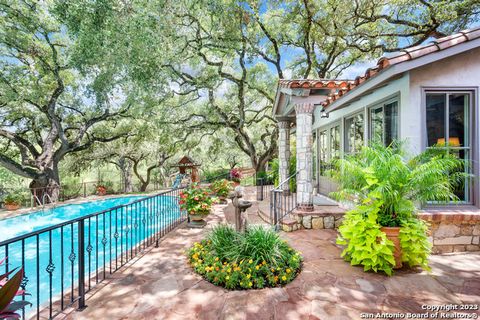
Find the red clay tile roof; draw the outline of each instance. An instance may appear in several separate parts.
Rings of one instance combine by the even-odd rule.
[[[347,88],[349,83],[353,83],[353,80],[342,80],[320,79],[305,79],[291,80],[279,79],[279,87],[284,88],[292,88],[319,89],[325,88],[330,89],[328,88],[335,89],[343,89]]]
[[[377,66],[372,68],[367,69],[363,76],[359,76],[352,82],[348,82],[347,87],[342,89],[335,93],[330,94],[327,100],[321,104],[326,107],[341,97],[346,93],[357,87],[367,80],[375,76],[384,70],[389,68],[390,66],[415,59],[436,52],[452,47],[465,42],[480,38],[480,27],[462,31],[452,35],[437,39],[425,45],[421,45],[402,50],[392,56],[380,58],[377,63]],[[306,81],[314,81],[312,80],[303,80]]]

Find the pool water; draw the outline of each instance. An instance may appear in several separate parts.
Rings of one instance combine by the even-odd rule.
[[[70,220],[78,218],[89,214],[98,212],[121,205],[124,205],[139,199],[144,198],[143,196],[131,196],[127,197],[120,197],[107,199],[103,200],[86,202],[78,204],[73,204],[63,205],[56,207],[37,211],[27,214],[6,219],[0,220],[0,242],[18,236]]]
[[[119,206],[133,203],[127,207],[123,206],[103,214],[84,219],[84,240],[86,289],[94,285],[97,279],[103,279],[103,269],[107,273],[121,265],[122,259],[125,263],[125,252],[138,247],[142,240],[152,235],[160,229],[169,225],[180,218],[182,214],[179,208],[177,197],[164,195],[154,200],[139,201],[142,197],[137,196],[123,197],[61,206],[7,219],[0,220],[0,241],[6,240],[62,223],[65,226],[17,241],[6,246],[0,246],[0,259],[7,256],[10,270],[24,264],[26,286],[26,290],[30,295],[25,298],[34,305],[25,309],[27,316],[49,305],[50,301],[58,300],[61,295],[65,297],[65,305],[69,304],[77,296],[78,274],[78,222],[68,223],[68,221]]]

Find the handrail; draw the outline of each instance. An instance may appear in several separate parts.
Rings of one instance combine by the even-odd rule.
[[[295,172],[295,173],[291,175],[277,186],[278,187],[276,187],[271,191],[284,191],[281,188],[282,186],[288,182],[289,184],[289,181],[299,173],[299,171]]]

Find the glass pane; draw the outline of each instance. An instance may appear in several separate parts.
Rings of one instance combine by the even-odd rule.
[[[339,159],[340,157],[340,126],[335,126],[330,129],[330,153],[331,159]]]
[[[436,144],[445,144],[445,130],[446,132],[445,124],[446,94],[442,93],[426,93],[426,122],[427,132],[428,146],[432,146]]]
[[[317,136],[316,132],[313,132],[313,143],[312,150],[313,160],[312,167],[313,165],[312,175],[312,179],[317,180],[316,178],[317,170],[317,159],[318,155],[317,150]]]
[[[385,128],[384,129],[384,142],[386,146],[390,145],[392,142],[398,138],[398,104],[396,101],[385,105],[384,108],[385,117],[384,124]]]
[[[468,103],[468,94],[449,94],[449,146],[456,147],[460,147],[469,146],[468,136],[469,132],[468,123],[469,112]]]
[[[347,119],[345,124],[347,137],[346,138],[346,153],[357,152],[360,150],[363,145],[364,137],[364,117],[362,113]]]
[[[461,183],[457,185],[454,191],[460,201],[466,202],[470,202],[469,196],[470,190],[469,192],[469,188],[471,181],[467,176]],[[450,153],[463,160],[464,166],[458,170],[461,172],[469,173],[470,168],[469,167],[469,150],[463,149],[450,149]]]
[[[320,174],[323,174],[325,170],[325,166],[327,162],[327,153],[328,149],[327,142],[327,131],[325,130],[320,132],[319,140],[320,144],[319,167],[320,165]]]
[[[375,143],[379,143],[383,144],[383,130],[384,132],[383,123],[383,107],[378,107],[380,108],[371,109],[370,113],[371,119],[371,140]]]

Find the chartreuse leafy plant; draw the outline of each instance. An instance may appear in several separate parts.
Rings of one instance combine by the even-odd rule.
[[[259,226],[249,227],[244,234],[236,232],[233,228],[227,225],[219,225],[213,229],[206,239],[196,243],[188,252],[189,261],[196,272],[212,283],[230,289],[244,289],[272,287],[283,285],[292,281],[300,271],[302,258],[300,253],[291,248],[274,230]]]
[[[354,202],[358,206],[346,214],[343,224],[339,229],[340,233],[338,243],[346,245],[343,255],[354,265],[363,265],[366,270],[382,271],[391,275],[394,262],[391,258],[393,248],[380,232],[380,227],[401,227],[400,238],[402,249],[402,261],[411,266],[419,265],[424,268],[428,268],[427,260],[431,246],[427,239],[427,225],[416,217],[416,203],[423,204],[428,201],[454,201],[458,199],[454,192],[456,185],[465,178],[464,163],[459,159],[441,149],[431,149],[408,161],[404,158],[401,143],[395,143],[390,146],[373,145],[362,149],[359,154],[350,156],[336,162],[336,170],[332,171],[332,175],[339,183],[339,191],[332,194],[335,198]]]

